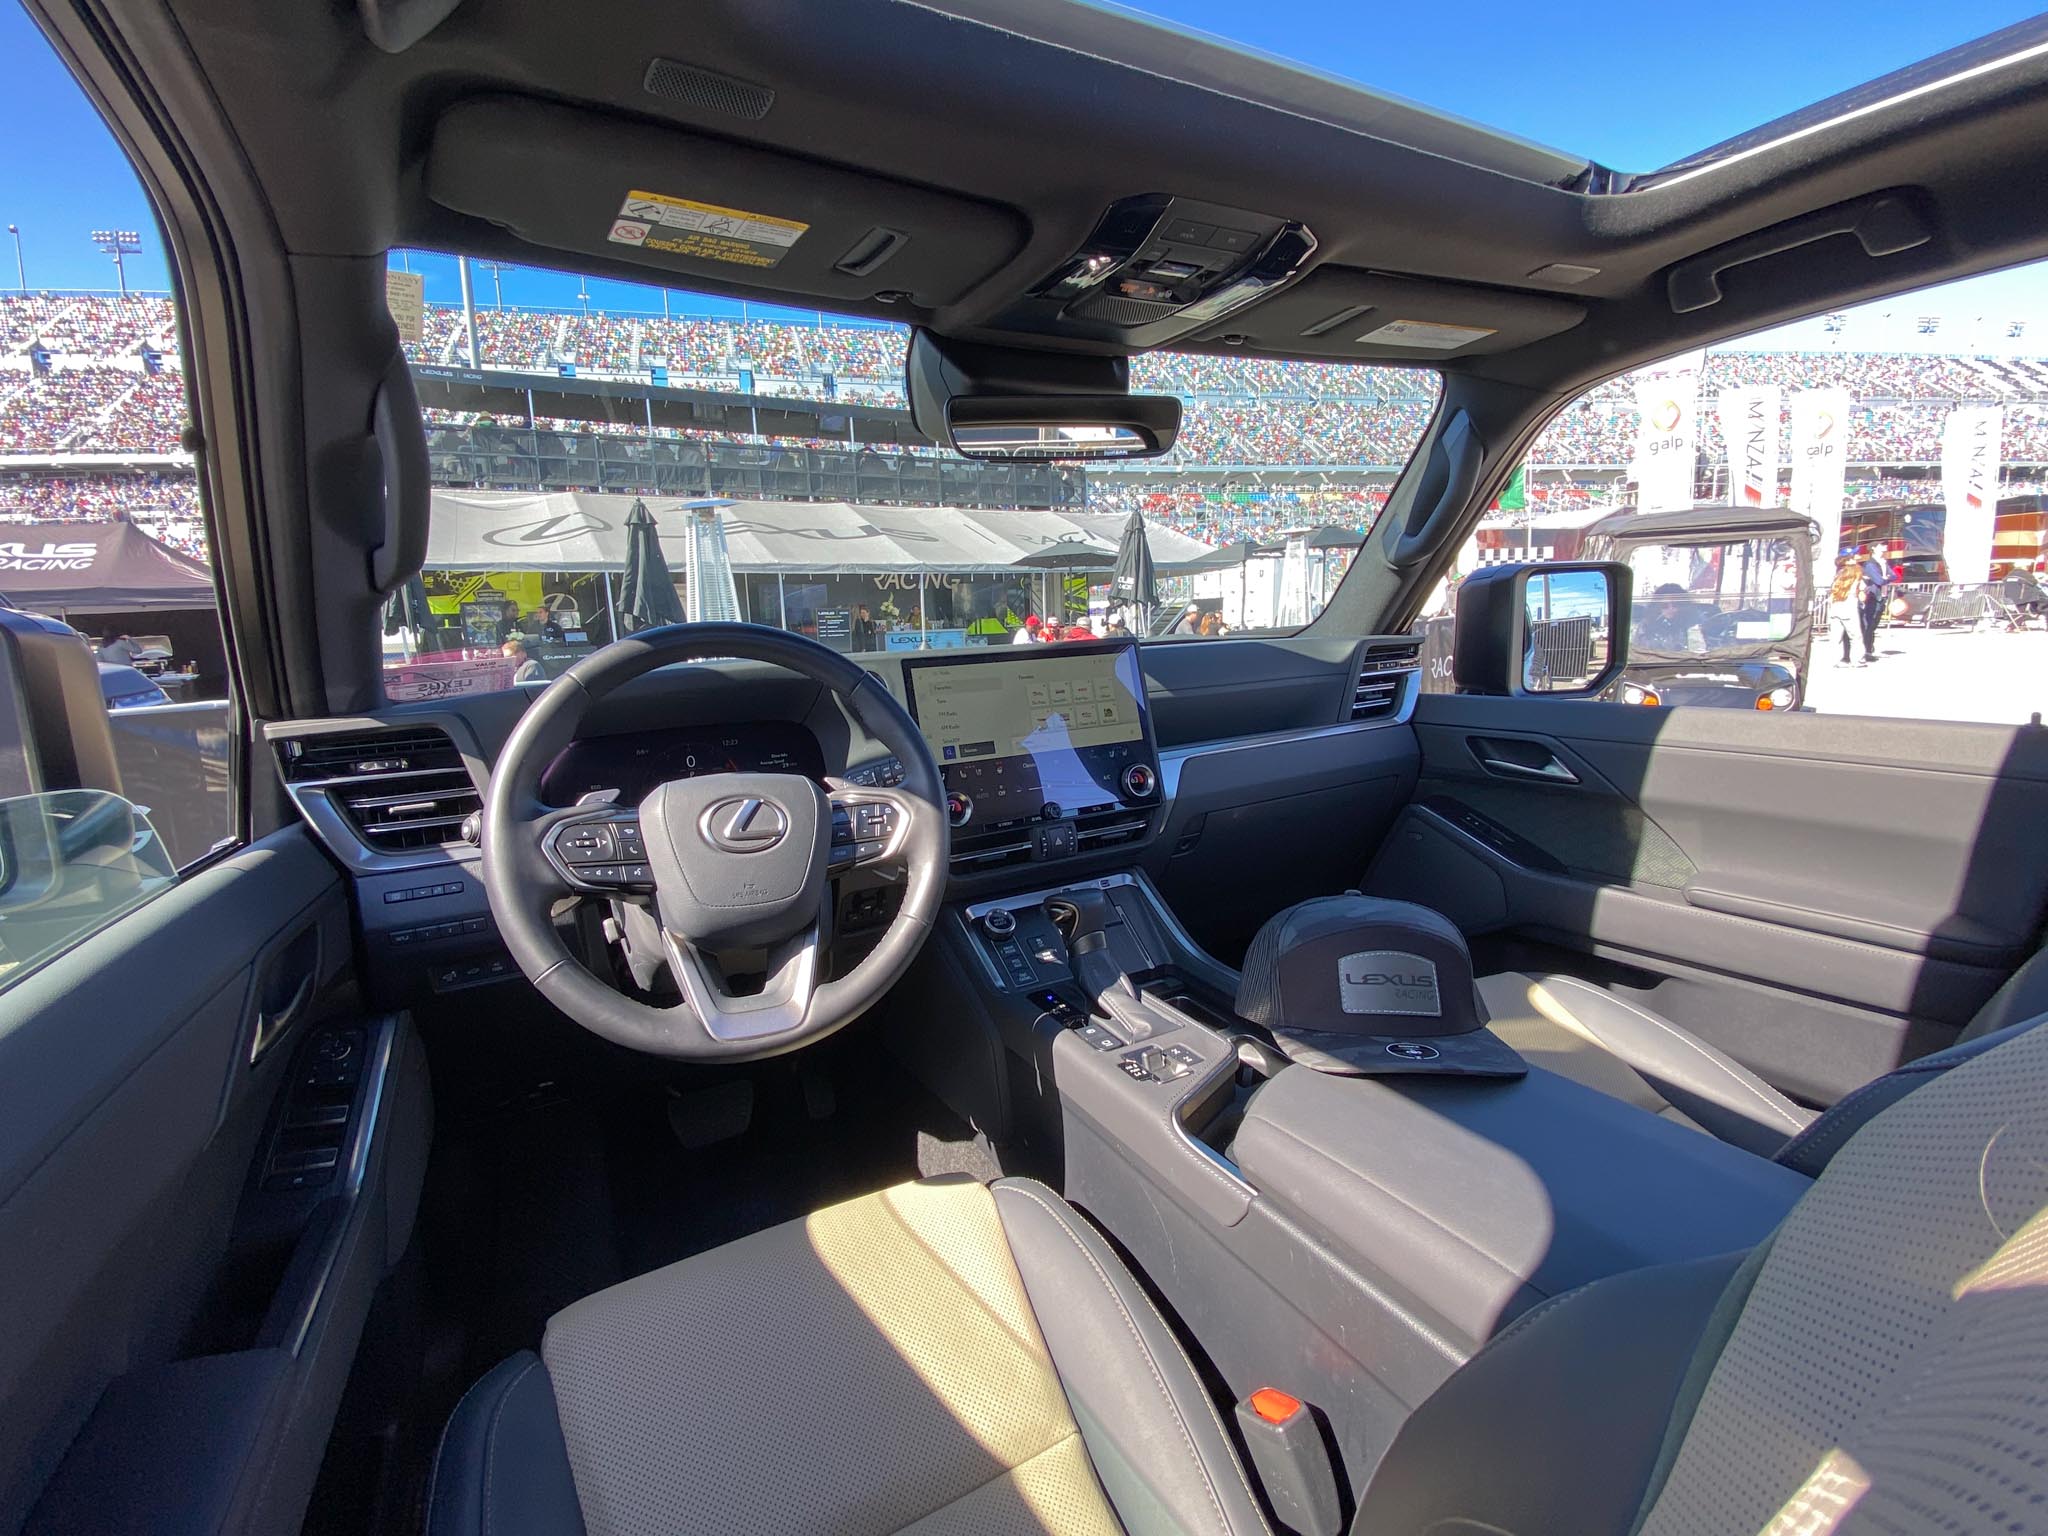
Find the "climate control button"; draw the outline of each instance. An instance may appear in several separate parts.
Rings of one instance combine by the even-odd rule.
[[[1157,774],[1149,764],[1135,763],[1126,768],[1122,776],[1122,785],[1128,797],[1135,800],[1150,799],[1157,787]]]

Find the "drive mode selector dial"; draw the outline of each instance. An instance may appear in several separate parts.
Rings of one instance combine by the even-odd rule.
[[[973,815],[973,801],[967,794],[958,790],[951,790],[946,797],[947,814],[951,825],[955,827],[962,827],[968,824]]]
[[[1122,785],[1127,795],[1134,800],[1148,799],[1155,791],[1157,786],[1157,774],[1149,764],[1135,763],[1126,768],[1122,776]]]

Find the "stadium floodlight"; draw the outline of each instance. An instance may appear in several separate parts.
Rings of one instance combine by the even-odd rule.
[[[13,241],[16,258],[18,289],[24,296],[27,292],[20,231],[18,225],[9,223],[7,230]]]
[[[479,259],[475,264],[490,274],[494,288],[494,307],[500,310],[503,306],[502,285],[502,275],[511,264],[496,260]]]
[[[2026,322],[2021,320],[2015,320],[2007,323],[2005,334],[2007,338],[2017,339],[2023,336],[2026,326]]]
[[[1826,315],[1824,324],[1827,334],[1841,334],[1846,328],[1847,316],[1843,313],[1837,312]]]
[[[1940,316],[1924,315],[1919,317],[1916,322],[1916,331],[1922,335],[1932,335],[1937,333],[1940,325]]]
[[[142,249],[137,231],[121,229],[99,229],[93,231],[90,238],[97,247],[112,257],[117,275],[117,282],[121,295],[126,295],[124,256],[138,253]]]

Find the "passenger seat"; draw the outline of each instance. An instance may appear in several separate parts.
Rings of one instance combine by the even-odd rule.
[[[1795,1103],[1738,1062],[1640,1004],[1573,977],[1506,972],[1480,978],[1477,984],[1493,1032],[1535,1065],[1763,1156],[1777,1157],[1816,1120],[1816,1112]],[[1903,1076],[1905,1086],[1991,1034],[2048,1011],[2048,950],[2024,964],[1966,1025],[1953,1049],[1877,1081]]]

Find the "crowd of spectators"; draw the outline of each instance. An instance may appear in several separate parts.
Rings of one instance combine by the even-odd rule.
[[[1178,393],[1185,401],[1181,440],[1155,480],[1098,474],[1090,478],[1089,506],[1117,514],[1137,506],[1166,525],[1214,542],[1263,537],[1288,525],[1366,528],[1384,500],[1384,489],[1344,484],[1175,483],[1176,465],[1387,471],[1405,462],[1435,407],[1436,377],[1425,369],[1282,362],[1239,356],[1151,355],[1134,361],[1133,388]],[[169,300],[142,296],[27,295],[1,298],[0,454],[175,452],[186,409]],[[484,362],[545,372],[564,366],[613,374],[667,368],[671,380],[802,396],[852,398],[900,406],[906,332],[893,326],[505,309],[493,305],[474,312]],[[1894,467],[1937,465],[1943,416],[1954,403],[2004,402],[2002,455],[2008,465],[2048,465],[2048,361],[1848,352],[1715,353],[1704,358],[1698,390],[1701,466],[1719,463],[1723,449],[1714,396],[1735,385],[1842,386],[1852,395],[1849,500],[1937,498],[1939,480],[1890,473]],[[1623,491],[1616,474],[1632,457],[1638,421],[1630,383],[1616,379],[1564,411],[1534,443],[1528,497],[1539,514],[1595,509]],[[573,454],[578,437],[678,439],[745,446],[769,454],[803,448],[844,452],[849,443],[647,427],[644,421],[503,420],[431,409],[427,421],[442,434],[436,469],[465,483],[490,483],[489,455],[534,451],[498,434],[541,433],[541,452]],[[190,520],[196,504],[189,477],[110,474],[0,480],[0,517],[61,517],[95,509]],[[405,349],[417,362],[467,361],[467,336],[459,308],[428,306],[422,340]],[[1789,452],[1789,420],[1781,423],[1781,452]]]
[[[0,353],[14,355],[39,347],[55,355],[114,357],[137,355],[147,346],[161,353],[173,353],[177,345],[174,308],[168,298],[140,296],[26,294],[0,297]]]

